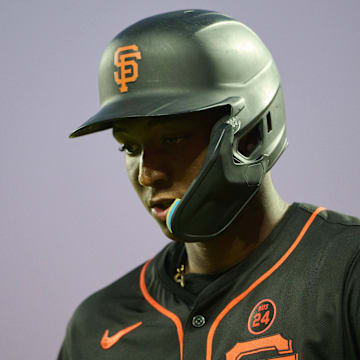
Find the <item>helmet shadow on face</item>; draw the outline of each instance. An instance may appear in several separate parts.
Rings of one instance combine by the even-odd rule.
[[[125,152],[126,160],[126,167],[130,181],[144,205],[159,223],[168,237],[173,238],[164,226],[165,221],[154,215],[152,203],[157,202],[157,208],[169,207],[174,200],[182,197],[200,171],[203,165],[212,129],[215,123],[229,113],[229,108],[221,107],[197,112],[171,116],[120,120],[113,128],[114,137],[121,145],[121,150]]]

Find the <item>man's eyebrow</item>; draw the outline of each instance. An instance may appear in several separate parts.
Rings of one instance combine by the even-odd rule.
[[[176,123],[176,119],[178,122],[182,120],[181,119],[177,119],[173,117],[169,117],[163,118],[160,116],[157,118],[152,118],[149,122],[149,127],[153,127],[159,125],[167,125],[173,123],[173,124]]]
[[[163,126],[167,126],[167,125],[176,123],[176,119],[178,121],[177,125],[181,126],[185,123],[181,122],[182,118],[178,119],[180,118],[177,119],[173,117],[169,117],[163,118],[160,116],[158,117],[149,119],[146,125],[148,129],[150,129],[156,126],[162,125]],[[114,133],[118,133],[119,132],[128,134],[129,132],[128,128],[120,127],[118,127],[122,125],[118,124],[120,125],[115,125],[113,129]],[[128,124],[131,126],[131,123]]]
[[[128,130],[123,128],[114,127],[114,129],[113,129],[115,133],[120,132],[128,133]]]

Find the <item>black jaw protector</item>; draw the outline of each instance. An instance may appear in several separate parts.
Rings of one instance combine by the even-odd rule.
[[[247,120],[246,110],[247,102],[241,97],[232,97],[227,99],[222,103],[230,106],[231,112],[216,123],[212,130],[205,160],[200,172],[182,198],[175,201],[168,211],[167,222],[168,229],[174,234],[177,240],[189,242],[205,241],[215,238],[224,232],[258,192],[262,184],[265,175],[277,161],[288,145],[286,134],[285,119],[285,113],[282,88],[279,87],[273,98],[265,109],[250,121]],[[238,147],[240,139],[254,129],[259,130],[259,141],[256,148],[248,155],[241,154]]]
[[[232,107],[232,114],[218,121],[212,130],[206,158],[202,168],[182,199],[177,199],[170,207],[167,218],[167,225],[169,229],[175,236],[178,241],[195,242],[208,240],[218,236],[228,227],[258,191],[267,170],[268,159],[265,154],[255,161],[239,162],[234,160],[234,138],[241,128],[240,114],[245,105],[242,99],[233,98],[229,103],[233,102]]]

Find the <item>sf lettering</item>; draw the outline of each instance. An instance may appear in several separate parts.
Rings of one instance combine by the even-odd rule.
[[[123,93],[128,92],[128,88],[127,84],[131,82],[135,82],[138,78],[138,65],[137,60],[141,60],[141,54],[136,45],[130,45],[126,46],[120,47],[115,51],[114,58],[114,65],[119,69],[114,72],[114,78],[115,82],[119,87],[120,92]]]
[[[240,360],[245,359],[256,354],[261,357],[262,360],[273,360],[277,359],[282,360],[298,360],[298,353],[294,352],[292,342],[292,340],[284,338],[281,334],[278,334],[266,337],[243,342],[238,342],[231,350],[226,353],[226,360]],[[275,351],[277,355],[273,355]]]

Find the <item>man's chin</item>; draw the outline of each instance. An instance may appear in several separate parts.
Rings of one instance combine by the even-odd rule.
[[[159,225],[164,235],[169,239],[175,241],[182,242],[184,242],[176,238],[174,234],[170,232],[170,231],[167,226],[166,223],[157,219],[155,219],[156,221]]]
[[[157,221],[164,235],[168,238],[172,240],[177,240],[174,235],[174,234],[170,232],[170,231],[166,225],[167,224],[161,221]]]
[[[181,240],[176,238],[174,234],[170,232],[170,231],[167,226],[165,221],[160,220],[153,215],[152,215],[155,221],[157,222],[161,229],[164,235],[171,240],[184,243],[182,242],[185,242]]]

